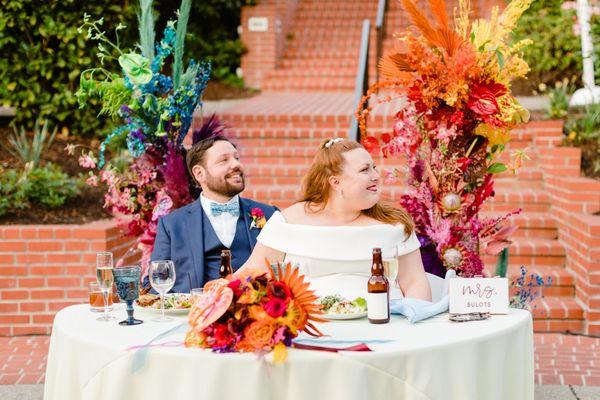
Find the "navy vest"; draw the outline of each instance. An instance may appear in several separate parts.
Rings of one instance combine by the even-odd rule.
[[[204,262],[204,283],[219,278],[220,259],[221,251],[228,248],[220,241],[207,215],[202,211],[203,221]],[[235,272],[239,268],[246,262],[250,255],[252,250],[247,231],[244,219],[240,213],[236,226],[235,235],[230,249],[232,254],[231,266]]]

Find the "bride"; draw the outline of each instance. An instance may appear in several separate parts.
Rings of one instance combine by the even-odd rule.
[[[397,273],[391,285],[390,298],[402,296],[431,301],[431,291],[423,266],[419,250],[420,244],[415,234],[412,219],[405,211],[392,207],[381,202],[381,178],[369,153],[357,142],[339,138],[325,140],[321,145],[308,172],[303,179],[301,200],[281,212],[275,212],[263,228],[257,239],[257,244],[248,260],[236,274],[246,268],[264,266],[265,257],[272,262],[292,262],[311,282],[311,287],[320,295],[339,293],[350,299],[366,295],[367,281],[370,274],[372,249],[378,247],[382,249],[383,258],[393,265],[397,262]]]

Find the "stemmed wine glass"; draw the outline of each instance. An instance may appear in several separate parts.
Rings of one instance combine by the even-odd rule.
[[[160,322],[168,322],[173,319],[169,317],[165,317],[164,308],[164,296],[173,286],[176,279],[176,275],[174,263],[170,260],[158,260],[150,262],[149,277],[150,283],[153,289],[160,295],[161,305],[161,317],[154,318],[153,321]]]
[[[143,323],[143,321],[133,317],[134,312],[133,303],[139,296],[139,285],[140,281],[141,267],[137,265],[125,266],[114,269],[115,283],[119,297],[126,302],[127,308],[126,308],[128,317],[126,320],[119,322],[119,325],[137,325]]]
[[[96,320],[103,321],[110,321],[116,318],[108,313],[109,306],[108,303],[108,297],[112,287],[114,279],[113,272],[113,256],[111,252],[98,252],[96,260],[96,271],[98,284],[103,295],[104,307],[104,313]]]

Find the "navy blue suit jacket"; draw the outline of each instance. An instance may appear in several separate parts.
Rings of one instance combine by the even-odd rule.
[[[190,280],[193,288],[203,287],[204,274],[203,221],[204,212],[199,198],[190,204],[180,208],[159,219],[154,247],[151,258],[153,260],[173,260],[176,270],[176,282],[170,292],[185,293],[191,291]],[[260,208],[268,220],[277,209],[276,207],[239,197],[241,212],[240,218],[244,218],[244,224],[252,249],[256,244],[256,239],[261,229],[249,229],[252,221],[250,214],[252,208]],[[144,287],[149,285],[148,276],[144,280]]]

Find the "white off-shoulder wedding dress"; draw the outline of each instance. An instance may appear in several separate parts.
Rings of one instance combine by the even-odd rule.
[[[367,290],[367,281],[371,273],[372,249],[378,247],[382,249],[383,260],[395,260],[397,256],[410,253],[419,248],[420,244],[414,232],[408,238],[402,225],[381,224],[366,226],[318,226],[287,223],[281,212],[275,212],[263,228],[257,239],[263,245],[285,253],[285,261],[297,266],[311,283],[311,288],[320,296],[339,294],[350,299],[360,296],[365,297]],[[390,298],[402,297],[401,290],[391,282]]]

